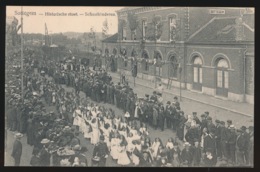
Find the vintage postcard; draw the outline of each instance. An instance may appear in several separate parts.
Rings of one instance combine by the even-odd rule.
[[[46,6],[6,6],[5,74],[5,166],[57,166],[88,167],[92,166],[105,167],[254,167],[254,75],[255,63],[254,44],[255,27],[254,8],[210,7],[164,7],[134,6],[130,7],[76,6],[72,7]]]

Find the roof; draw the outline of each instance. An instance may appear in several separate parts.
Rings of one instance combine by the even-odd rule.
[[[237,42],[237,26],[236,22],[237,18],[235,17],[225,17],[221,18],[214,18],[207,23],[207,24],[202,27],[196,32],[192,34],[188,40],[188,42]],[[247,24],[243,23],[242,24],[242,30],[244,33],[244,37],[242,34],[242,38],[241,41],[254,41],[254,29],[250,28]]]
[[[107,43],[116,43],[118,39],[118,33],[115,34],[103,40],[102,41],[102,42]]]

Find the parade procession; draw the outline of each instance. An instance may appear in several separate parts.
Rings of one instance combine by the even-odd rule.
[[[80,44],[75,44],[74,49],[70,47],[72,40],[63,49],[55,45],[55,36],[51,40],[45,23],[45,31],[44,44],[36,45],[31,41],[25,41],[25,26],[16,27],[17,23],[30,20],[22,15],[18,17],[9,17],[5,26],[11,31],[7,33],[6,41],[5,72],[5,166],[96,167],[254,167],[254,122],[251,117],[227,110],[193,100],[185,97],[187,90],[183,91],[181,96],[173,83],[171,88],[161,80],[152,82],[139,77],[139,63],[137,58],[135,66],[133,61],[123,59],[128,55],[122,50],[127,50],[126,46],[120,50],[120,55],[115,58],[116,51],[109,51],[106,44],[112,40],[107,36],[99,48],[96,38],[92,48],[82,47],[89,50],[81,53]],[[226,61],[232,63],[224,58],[219,62],[223,71],[223,83],[226,89],[226,72],[237,68],[224,69]],[[248,103],[231,102],[228,97],[224,99],[217,99],[216,102],[221,101],[243,107],[249,107]],[[83,40],[91,42],[95,34],[91,35]],[[147,60],[148,69],[147,75],[153,69]],[[144,87],[141,82],[150,83],[151,87]],[[197,77],[200,82],[200,70],[198,65]],[[171,94],[171,89],[177,91],[178,94]],[[182,74],[178,67],[176,76]],[[199,96],[210,96],[193,92]],[[124,65],[131,62],[131,67]],[[124,70],[128,67],[132,69],[130,71]],[[123,37],[127,34],[123,30]],[[123,9],[117,13],[123,13]],[[183,66],[182,72],[186,72]],[[162,69],[163,75],[166,69]],[[119,45],[123,47],[123,42]],[[174,78],[172,82],[177,82]]]

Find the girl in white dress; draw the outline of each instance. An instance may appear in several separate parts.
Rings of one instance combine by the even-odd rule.
[[[85,118],[86,124],[86,129],[84,133],[84,138],[89,139],[91,139],[92,133],[91,129],[91,125],[90,124],[92,119],[90,115],[89,116],[89,112],[87,112],[87,114]]]
[[[97,118],[93,118],[90,124],[92,128],[92,129],[91,144],[95,145],[99,142],[100,132],[99,127],[99,123]]]
[[[118,158],[118,147],[120,143],[120,141],[119,137],[117,133],[114,133],[114,134],[111,139],[111,150],[110,154],[112,157],[112,159],[117,160]]]
[[[157,157],[158,152],[159,148],[162,144],[159,138],[155,138],[155,141],[153,143],[151,148],[152,156],[154,159]]]
[[[104,123],[104,127],[100,128],[102,129],[105,140],[104,141],[107,145],[107,147],[109,148],[109,152],[111,149],[110,144],[111,146],[110,142],[110,138],[109,140],[110,134],[110,125],[106,123],[105,125]]]
[[[121,136],[121,142],[119,146],[118,147],[118,159],[117,164],[122,165],[122,166],[129,165],[131,162],[127,154],[126,150],[126,146],[127,144],[123,136]]]
[[[149,134],[147,127],[147,126],[148,125],[144,124],[140,127],[139,131],[143,134],[142,135],[148,136]]]
[[[78,117],[79,113],[81,113],[79,108],[78,108],[74,111],[73,116],[73,125],[78,126],[79,126],[79,118]]]

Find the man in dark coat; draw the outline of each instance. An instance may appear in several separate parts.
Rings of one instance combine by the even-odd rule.
[[[216,144],[215,133],[215,129],[211,129],[213,130],[210,130],[208,135],[204,138],[204,152],[210,152],[213,158],[214,163],[218,162],[217,161],[216,152]]]
[[[184,145],[185,145],[185,148],[182,150],[181,155],[182,163],[186,165],[188,165],[189,168],[192,164],[193,158],[193,152],[191,146],[187,141]]]
[[[199,141],[198,139],[194,139],[194,147],[192,148],[193,150],[193,166],[198,167],[200,166],[202,155],[202,151],[200,146]]]
[[[171,128],[172,127],[172,123],[173,115],[174,115],[173,112],[173,106],[172,108],[171,103],[172,102],[168,101],[165,108],[166,122],[166,124],[167,128]]]
[[[162,104],[159,104],[158,119],[158,125],[162,132],[163,130],[164,132],[164,125],[165,119],[164,108]]]
[[[216,147],[217,157],[220,158],[222,157],[221,144],[221,125],[219,120],[217,119],[215,120],[216,126],[216,131],[215,135],[216,141]]]
[[[236,147],[236,142],[237,136],[235,130],[235,128],[232,124],[229,129],[230,131],[230,136],[228,140],[229,156],[232,164],[235,165],[236,161],[235,155]]]
[[[100,139],[99,143],[95,146],[93,153],[93,158],[95,157],[99,157],[100,159],[98,165],[100,167],[105,167],[106,165],[106,160],[109,154],[109,151],[107,145],[104,141],[104,136],[102,135],[101,134]]]
[[[238,131],[239,134],[238,134],[236,142],[236,148],[237,162],[238,166],[244,166],[246,164],[245,161],[245,152],[247,151],[248,147],[247,134],[246,136],[245,132],[243,125]]]
[[[193,112],[192,115],[193,113],[193,120],[194,120],[197,122],[195,123],[201,125],[201,122],[197,116],[197,112]]]
[[[179,140],[183,141],[184,137],[184,131],[185,123],[187,120],[184,116],[184,112],[182,111],[180,111],[180,117],[179,121],[180,121],[178,126],[177,129],[177,135],[179,139]]]
[[[204,128],[207,128],[207,121],[204,113],[203,115],[202,113],[201,118],[201,122],[200,127],[201,125],[201,131],[203,131]],[[203,132],[201,132],[201,133],[202,133]]]
[[[220,132],[221,147],[222,156],[226,158],[228,158],[228,145],[229,135],[230,135],[229,131],[225,126],[225,122],[223,121],[220,122],[221,126],[221,130],[220,128],[221,132],[220,130],[221,134]]]
[[[40,164],[40,166],[50,166],[50,162],[51,154],[49,153],[47,148],[50,141],[47,139],[43,139],[41,142],[42,145],[43,143],[43,146],[39,154]]]
[[[16,139],[15,140],[13,146],[12,154],[11,155],[14,159],[14,166],[18,166],[20,165],[20,161],[22,153],[22,144],[20,140],[23,135],[21,133],[17,133],[15,136]]]
[[[198,128],[195,126],[191,126],[190,130],[189,128],[185,136],[186,141],[189,142],[193,147],[194,145],[195,140],[200,140],[200,134]]]

